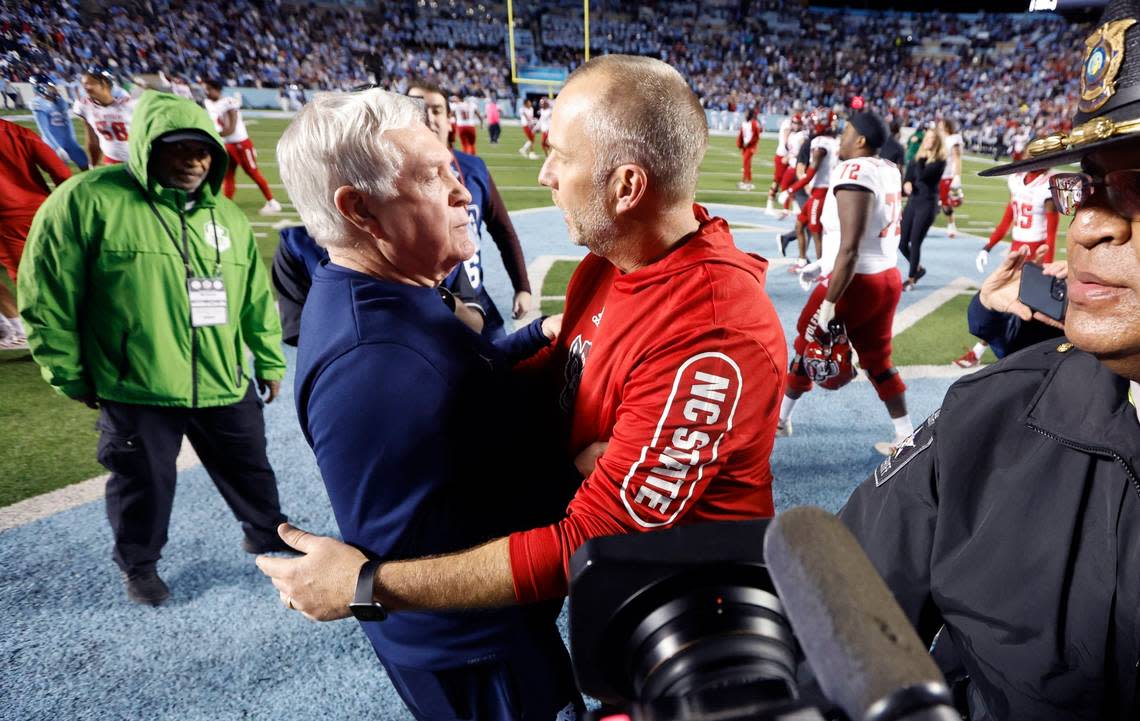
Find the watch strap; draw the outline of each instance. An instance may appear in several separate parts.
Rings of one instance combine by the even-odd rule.
[[[349,605],[350,610],[357,619],[368,621],[383,621],[389,614],[382,604],[374,600],[373,595],[374,580],[375,572],[381,564],[380,559],[366,561],[361,567],[358,576],[355,593],[353,600]]]

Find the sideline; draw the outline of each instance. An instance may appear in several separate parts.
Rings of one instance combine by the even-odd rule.
[[[104,496],[106,482],[110,474],[104,474],[0,508],[0,532],[28,524],[34,521],[98,500]],[[184,438],[175,466],[179,472],[195,467],[201,463],[188,440]]]

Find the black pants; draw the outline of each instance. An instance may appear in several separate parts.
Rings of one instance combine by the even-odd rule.
[[[489,134],[491,143],[498,143],[501,133],[501,127],[499,123],[489,124]]]
[[[936,197],[912,197],[908,202],[903,212],[901,225],[900,249],[909,262],[909,278],[915,278],[920,267],[921,253],[921,247],[937,213],[938,205]]]
[[[176,460],[184,434],[188,438],[210,476],[246,533],[258,545],[276,537],[276,525],[286,520],[280,509],[275,476],[268,462],[262,404],[251,384],[242,400],[232,405],[210,408],[172,408],[103,401],[97,427],[101,432],[96,458],[112,473],[106,485],[106,510],[114,537],[113,560],[127,574],[154,569],[166,542],[176,483]]]

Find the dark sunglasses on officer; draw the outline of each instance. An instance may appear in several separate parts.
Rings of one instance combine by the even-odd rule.
[[[1140,169],[1125,169],[1110,172],[1100,176],[1087,173],[1059,173],[1051,177],[1049,185],[1053,201],[1059,213],[1072,216],[1094,195],[1102,193],[1108,204],[1116,214],[1131,221],[1140,221]]]

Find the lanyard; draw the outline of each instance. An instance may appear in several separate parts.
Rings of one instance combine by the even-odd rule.
[[[150,196],[140,181],[131,173],[132,178],[140,188],[149,208],[182,258],[187,278],[195,277],[190,261],[188,239],[186,232],[185,218],[181,218],[181,231],[182,242],[181,247],[173,232],[162,217]],[[214,244],[216,258],[215,275],[220,275],[221,264],[220,251],[220,243],[218,242],[216,224],[213,219],[213,214],[211,209],[211,225],[215,234]]]

